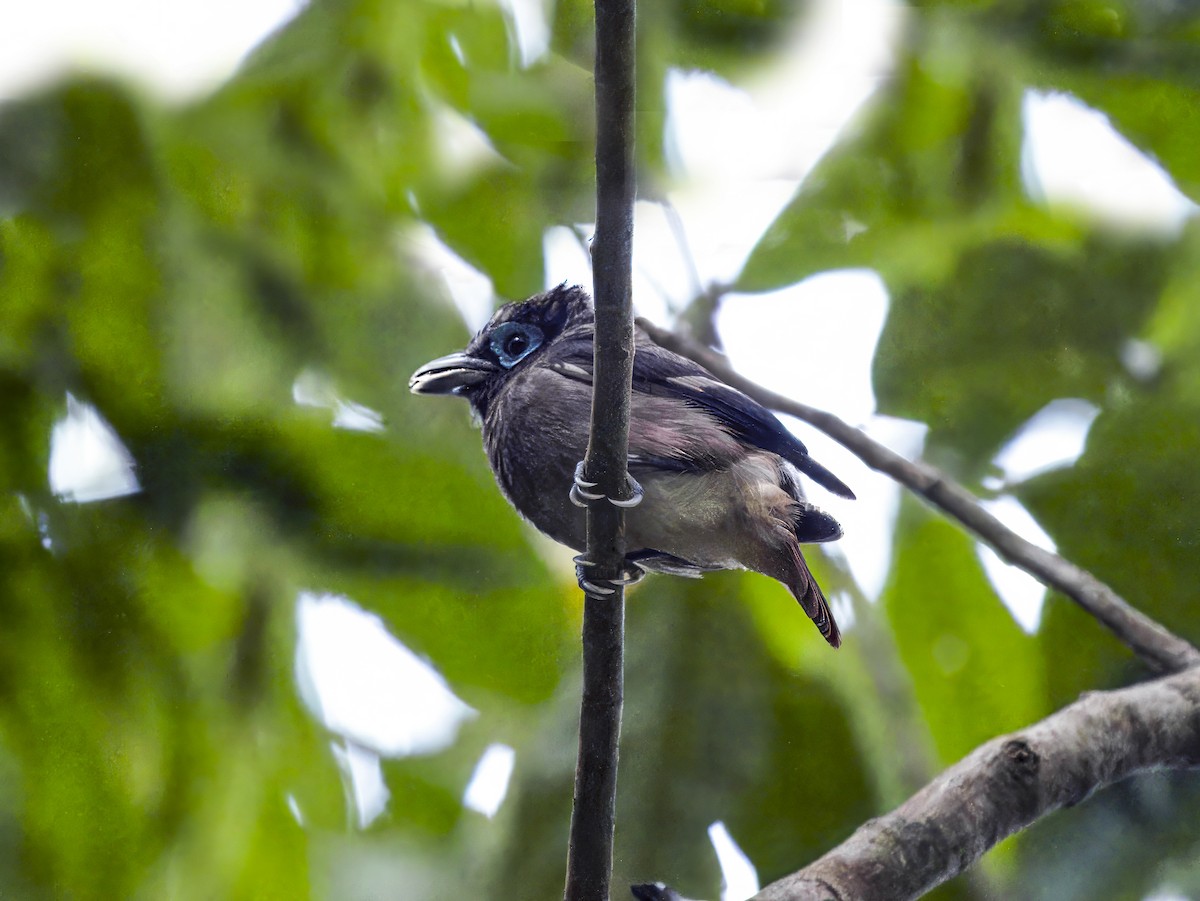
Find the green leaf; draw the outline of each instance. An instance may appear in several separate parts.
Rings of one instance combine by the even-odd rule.
[[[1094,422],[1085,453],[1071,470],[1044,476],[1025,487],[1020,494],[1057,542],[1061,553],[1107,582],[1133,605],[1193,642],[1200,640],[1192,599],[1194,582],[1199,576],[1195,551],[1200,539],[1190,501],[1200,487],[1193,462],[1200,443],[1198,408],[1174,393],[1170,379],[1149,391],[1133,389]],[[1076,608],[1059,600],[1049,611],[1043,638],[1057,697],[1068,699],[1087,686],[1121,684],[1140,670],[1127,653]],[[1048,653],[1061,646],[1063,653]]]
[[[901,519],[891,579],[882,600],[894,631],[899,652],[913,680],[914,689],[943,763],[949,765],[994,736],[1022,728],[1050,712],[1044,696],[1041,656],[1037,639],[1024,633],[993,592],[974,553],[973,541],[955,526],[906,501]]]
[[[1140,328],[1162,286],[1168,247],[1095,238],[1071,247],[1047,248],[1020,242],[996,242],[962,252],[952,275],[940,285],[898,293],[879,345],[874,368],[881,411],[929,423],[932,443],[948,446],[965,465],[981,466],[1024,421],[1055,397],[1080,397],[1103,403],[1112,381],[1122,373],[1119,355],[1125,339]]]
[[[868,116],[849,141],[834,149],[814,170],[753,251],[737,283],[743,291],[772,290],[828,268],[872,266],[894,289],[938,282],[952,269],[961,250],[994,239],[1032,238],[1072,231],[1029,209],[1021,194],[1019,170],[1018,87],[1005,71],[1009,62],[997,50],[979,45],[953,23],[934,22],[918,33],[927,52],[903,60],[896,78],[873,103]]]
[[[765,650],[739,590],[743,578],[721,574],[697,582],[655,577],[629,597],[625,707],[618,802],[614,885],[661,879],[689,896],[712,897],[719,892],[720,875],[706,829],[720,819],[767,883],[824,852],[872,811],[871,796],[840,701],[824,682],[777,663]],[[521,808],[492,891],[506,895],[544,894],[561,885],[565,850],[563,828],[572,790],[574,721],[577,715],[577,685],[568,683],[553,718],[546,722],[534,761],[523,767],[519,750],[516,791]],[[788,611],[808,623],[790,598]]]

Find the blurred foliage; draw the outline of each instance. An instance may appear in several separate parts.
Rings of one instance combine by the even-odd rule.
[[[417,364],[461,345],[466,333],[435,276],[412,252],[415,230],[426,225],[510,298],[542,287],[544,230],[592,218],[591,4],[575,0],[552,3],[549,53],[523,66],[514,25],[498,5],[410,0],[314,0],[210,97],[172,108],[102,78],[73,78],[0,108],[0,815],[0,884],[4,898],[544,898],[561,892],[577,716],[579,599],[568,573],[499,498],[462,405],[409,398],[404,383]],[[1084,397],[1102,410],[1079,463],[1010,487],[1064,551],[1173,629],[1200,641],[1192,599],[1200,558],[1192,500],[1200,491],[1200,232],[1135,236],[1030,201],[1021,182],[1021,99],[1028,88],[1069,90],[1102,111],[1189,194],[1198,190],[1200,19],[1189,4],[1135,0],[947,0],[914,4],[893,79],[803,185],[751,255],[738,287],[771,290],[832,267],[871,266],[885,278],[893,303],[873,368],[880,411],[928,423],[927,456],[981,491],[1004,441],[1052,398]],[[896,525],[892,571],[880,603],[870,605],[833,557],[812,560],[830,594],[855,600],[846,649],[832,655],[778,585],[729,573],[694,583],[655,578],[631,593],[616,883],[665,879],[690,896],[716,898],[721,878],[704,830],[721,819],[767,882],[810,860],[983,740],[1037,719],[1089,689],[1127,684],[1146,675],[1117,643],[1064,599],[1051,596],[1038,634],[1025,635],[1002,606],[962,531],[906,499]],[[377,615],[479,712],[444,753],[384,761],[389,811],[360,831],[326,731],[301,702],[295,678],[297,591],[341,592]],[[937,898],[1139,898],[1163,883],[1199,896],[1197,786],[1184,774],[1132,781],[1005,843],[975,876],[940,888]],[[638,152],[647,196],[666,190],[664,77],[670,67],[705,68],[737,83],[771,68],[808,11],[801,1],[642,4]],[[140,493],[84,505],[57,499],[46,482],[51,429],[66,414],[68,394],[102,413],[136,461]],[[499,741],[517,751],[509,798],[491,821],[461,806],[462,791],[484,747]],[[382,434],[332,428],[330,411],[292,402],[302,372],[383,414]],[[1130,338],[1155,347],[1162,365],[1148,376],[1122,362]]]
[[[928,423],[927,457],[986,495],[996,453],[1030,416],[1056,397],[1083,397],[1101,409],[1079,463],[1010,487],[1067,556],[1096,573],[1134,603],[1192,641],[1200,640],[1193,595],[1197,527],[1189,502],[1200,488],[1193,462],[1200,440],[1196,426],[1197,230],[1190,224],[1177,236],[1093,225],[1079,212],[1036,205],[1024,192],[1021,174],[1021,97],[1029,88],[1067,90],[1107,114],[1124,135],[1161,164],[1184,192],[1195,195],[1195,156],[1180,149],[1194,123],[1198,16],[1188,4],[1085,2],[998,2],[918,3],[897,74],[851,136],[821,162],[759,244],[740,278],[743,289],[770,289],[836,266],[871,266],[885,277],[894,302],[873,365],[880,411]],[[1145,674],[1116,641],[1064,599],[1051,595],[1037,636],[1027,639],[995,603],[966,537],[910,503],[898,522],[893,570],[884,601],[896,642],[943,763],[957,758],[987,736],[1010,730],[1074,699],[1082,691],[1131,683]],[[1194,860],[1199,832],[1193,785],[1185,777],[1136,781],[1035,827],[993,855],[991,875],[1017,897],[1139,898],[1163,882],[1189,894],[1200,891],[1194,870],[1164,862]],[[1131,340],[1148,342],[1154,364],[1148,372],[1126,363]]]

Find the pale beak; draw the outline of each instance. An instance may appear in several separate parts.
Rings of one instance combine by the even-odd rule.
[[[462,352],[458,352],[436,359],[425,364],[412,375],[409,381],[410,390],[415,394],[435,395],[440,394],[459,394],[484,381],[499,370],[495,364],[485,359],[474,357]]]

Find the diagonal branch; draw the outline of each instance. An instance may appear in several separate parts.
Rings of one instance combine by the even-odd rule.
[[[628,497],[627,457],[634,344],[631,294],[633,209],[635,186],[633,145],[635,16],[634,0],[596,0],[596,117],[597,218],[593,254],[595,308],[594,375],[590,435],[583,471],[607,498]],[[624,594],[618,584],[611,595],[598,595],[590,590],[585,597],[583,632],[583,687],[573,809],[570,828],[565,901],[608,901],[611,876],[619,738],[623,695]],[[587,554],[592,581],[617,580],[623,564],[625,539],[623,509],[603,500],[587,508]]]
[[[992,740],[944,772],[893,812],[865,823],[848,840],[807,867],[764,888],[753,901],[897,901],[917,897],[963,871],[998,842],[1052,811],[1079,803],[1091,793],[1142,771],[1200,767],[1200,668],[1192,668],[1169,677],[1117,691],[1092,693],[1025,730]]]
[[[964,871],[995,844],[1051,812],[1079,803],[1095,791],[1145,771],[1200,767],[1200,666],[1158,680],[1112,692],[1095,692],[1026,729],[988,742],[942,773],[891,813],[868,821],[845,841],[810,865],[767,886],[750,901],[902,901],[918,897]],[[632,886],[634,896],[645,901],[683,901],[666,885]]]
[[[1088,571],[1020,537],[980,506],[976,498],[946,474],[922,462],[908,461],[831,413],[815,409],[759,386],[736,373],[722,356],[686,337],[639,319],[638,323],[656,342],[701,364],[719,378],[771,409],[802,419],[835,439],[874,469],[888,475],[956,520],[995,550],[1006,561],[1026,571],[1046,585],[1066,595],[1105,626],[1156,672],[1175,672],[1200,663],[1200,651],[1133,606]]]

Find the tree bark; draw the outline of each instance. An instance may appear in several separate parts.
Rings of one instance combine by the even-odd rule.
[[[764,888],[752,901],[898,901],[917,897],[963,871],[999,841],[1054,810],[1079,803],[1091,793],[1134,774],[1156,769],[1200,766],[1200,668],[1192,668],[1178,674],[1123,690],[1092,693],[1027,729],[992,740],[946,771],[891,813],[867,822],[842,844],[808,866]]]

